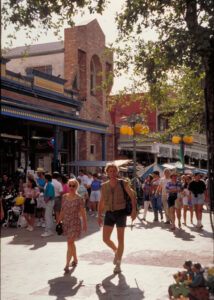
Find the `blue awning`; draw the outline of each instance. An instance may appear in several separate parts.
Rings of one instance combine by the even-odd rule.
[[[108,125],[101,123],[89,121],[77,117],[73,117],[72,115],[68,116],[68,113],[64,113],[60,111],[57,114],[52,111],[48,111],[47,107],[43,110],[38,108],[31,104],[31,107],[28,106],[10,102],[6,99],[2,99],[1,114],[7,116],[23,119],[34,121],[42,123],[46,123],[56,125],[73,128],[73,129],[89,131],[100,133],[106,133]]]

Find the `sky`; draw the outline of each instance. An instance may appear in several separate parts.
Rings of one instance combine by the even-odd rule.
[[[110,2],[105,10],[102,15],[96,14],[91,15],[87,10],[83,16],[78,15],[74,19],[76,25],[86,21],[90,21],[96,18],[98,21],[106,37],[106,44],[114,43],[117,37],[117,26],[115,21],[115,17],[116,13],[121,11],[121,7],[125,2],[125,0],[110,0]],[[112,90],[112,94],[114,94],[125,87],[129,87],[131,84],[131,80],[128,78],[132,76],[131,74],[126,75],[124,74],[119,77],[114,79],[114,84]],[[57,41],[58,39],[54,34],[51,29],[47,34],[43,33],[40,37],[37,42],[33,42],[32,44],[37,44]],[[29,44],[29,40],[26,39],[24,30],[17,33],[16,38],[13,42],[13,47],[24,46],[26,43]],[[2,31],[2,47],[6,46],[7,39],[6,36],[10,33],[12,33],[12,27],[5,30],[7,31]],[[155,34],[150,30],[144,31],[144,35],[145,40],[151,39],[155,39]],[[60,34],[63,40],[64,29],[70,26],[66,25],[61,29]],[[36,29],[34,32],[35,36],[37,32]]]

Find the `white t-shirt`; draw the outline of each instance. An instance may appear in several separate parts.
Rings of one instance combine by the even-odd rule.
[[[87,186],[88,180],[88,176],[86,175],[80,176],[79,174],[78,178],[81,180],[81,184],[85,186],[86,184]]]
[[[87,186],[91,186],[91,184],[93,181],[93,177],[89,178],[88,176],[87,185]]]
[[[164,177],[163,176],[160,180],[160,184],[162,188],[162,195],[166,196],[167,195],[166,190],[166,184],[170,181],[172,180],[170,178],[168,179]]]
[[[52,182],[54,186],[55,196],[55,197],[59,197],[63,191],[63,188],[61,183],[56,179],[52,179]]]

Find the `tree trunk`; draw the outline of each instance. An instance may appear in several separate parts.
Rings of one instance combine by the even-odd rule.
[[[207,67],[206,73],[205,84],[205,92],[206,114],[206,124],[208,155],[208,175],[209,181],[208,190],[210,202],[210,213],[212,229],[214,230],[213,224],[214,206],[214,54],[212,54],[211,53],[210,58]],[[214,53],[214,49],[213,48],[213,53]]]

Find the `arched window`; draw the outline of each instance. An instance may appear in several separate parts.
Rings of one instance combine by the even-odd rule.
[[[96,85],[96,77],[95,66],[93,60],[91,60],[90,67],[90,90],[92,95],[93,95],[97,94],[95,93]]]

